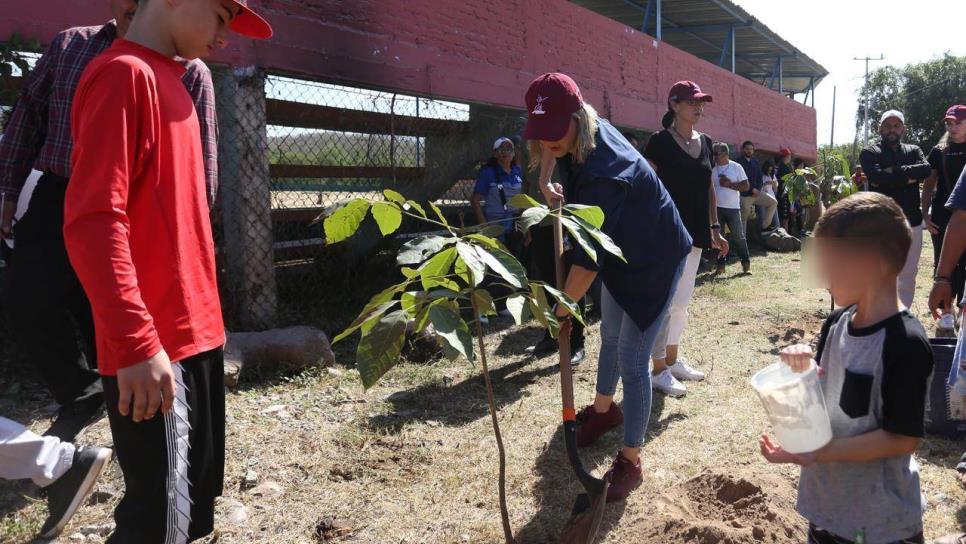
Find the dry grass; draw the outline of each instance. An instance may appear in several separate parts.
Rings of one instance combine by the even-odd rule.
[[[374,543],[502,542],[496,495],[496,455],[479,370],[464,363],[427,365],[401,364],[374,389],[363,393],[355,371],[310,371],[298,376],[247,384],[229,396],[227,479],[217,541],[233,543],[299,543],[347,541]],[[802,288],[796,254],[755,258],[755,276],[705,281],[697,291],[682,352],[711,375],[681,400],[656,396],[643,458],[646,484],[625,503],[607,508],[604,542],[668,542],[667,538],[643,537],[643,529],[661,510],[660,494],[705,470],[761,476],[788,503],[795,470],[766,465],[757,454],[756,437],[768,426],[758,401],[747,382],[752,372],[772,360],[781,345],[815,338],[830,302],[823,292]],[[535,360],[518,355],[541,334],[534,328],[504,328],[497,321],[489,328],[488,345],[508,457],[508,490],[511,521],[520,543],[554,542],[578,490],[563,453],[559,422],[558,382],[554,356]],[[955,482],[953,468],[963,445],[930,437],[919,453],[924,491],[931,503],[925,518],[927,538],[964,528],[966,494]],[[0,483],[0,542],[26,542],[42,522],[46,509],[31,486]],[[81,510],[67,531],[68,535],[86,526],[108,523],[122,484],[115,464],[97,488],[115,496]],[[45,401],[42,394],[30,389],[3,398],[0,411],[42,430],[46,423],[36,416]],[[575,374],[579,406],[592,400],[599,337],[595,325],[588,335],[588,360]],[[582,453],[584,461],[599,474],[606,470],[621,441],[616,431]],[[248,470],[280,486],[279,495],[257,496],[241,487]],[[924,318],[931,249],[926,246],[915,313]],[[327,516],[347,521],[351,532],[317,531],[318,522]],[[110,444],[106,420],[87,431],[84,442]],[[244,504],[248,519],[232,523],[226,514]]]

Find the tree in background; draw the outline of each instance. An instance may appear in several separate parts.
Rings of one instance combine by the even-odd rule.
[[[962,91],[966,86],[966,57],[953,56],[947,53],[943,57],[922,63],[910,64],[903,67],[885,67],[871,72],[868,83],[861,88],[856,122],[857,132],[861,135],[863,130],[864,104],[860,98],[869,95],[869,108],[870,138],[877,138],[877,126],[880,115],[891,108],[904,112],[908,129],[906,139],[927,151],[935,145],[944,133],[942,119],[946,109],[951,105],[966,102]]]

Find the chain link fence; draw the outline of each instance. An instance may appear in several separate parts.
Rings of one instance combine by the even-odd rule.
[[[391,278],[394,270],[391,248],[420,233],[422,224],[407,221],[392,239],[382,241],[373,225],[363,228],[353,241],[326,247],[322,225],[312,221],[328,207],[350,198],[382,199],[382,191],[389,187],[416,201],[435,201],[454,224],[467,226],[475,223],[469,202],[479,165],[489,158],[494,138],[519,134],[524,120],[522,112],[301,79],[256,71],[214,70],[219,120],[220,199],[213,215],[224,311],[229,328],[239,330],[308,323],[332,332],[343,325],[365,297]]]

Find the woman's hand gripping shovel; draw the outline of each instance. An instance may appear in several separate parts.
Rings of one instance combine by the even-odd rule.
[[[605,507],[609,481],[596,478],[586,470],[578,454],[576,440],[576,418],[571,361],[571,347],[570,343],[571,319],[562,321],[558,334],[564,438],[569,461],[577,477],[586,492],[577,497],[569,519],[565,526],[560,539],[561,544],[593,544],[599,531]],[[560,219],[555,217],[553,222],[554,230],[554,245],[557,288],[563,292],[565,285],[565,273],[563,259],[563,229]],[[558,205],[556,212],[561,213],[562,208]]]

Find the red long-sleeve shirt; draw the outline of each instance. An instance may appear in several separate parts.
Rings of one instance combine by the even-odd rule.
[[[95,325],[99,370],[102,375],[116,375],[117,369],[131,366],[165,350],[173,362],[222,346],[225,336],[216,281],[214,253],[205,186],[205,174],[196,110],[181,80],[185,69],[181,64],[141,45],[121,39],[87,66],[75,94],[71,117],[73,142],[72,170],[65,201],[65,241],[71,262],[91,302]]]

